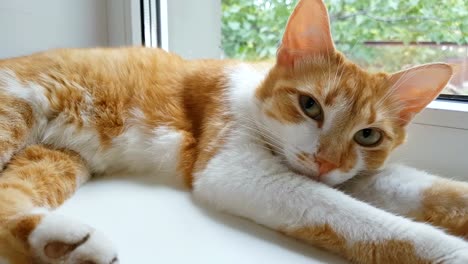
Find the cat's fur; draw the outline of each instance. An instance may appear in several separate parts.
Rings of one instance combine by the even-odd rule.
[[[394,74],[366,72],[335,51],[330,33],[326,8],[320,0],[301,0],[290,18],[275,65],[248,64],[235,61],[213,60],[188,61],[159,49],[137,48],[76,50],[72,49],[52,51],[0,61],[0,164],[4,169],[0,177],[0,263],[118,263],[117,255],[110,242],[90,227],[57,215],[53,211],[93,174],[111,173],[124,170],[131,172],[144,170],[183,178],[193,191],[194,197],[221,210],[247,218],[266,226],[336,253],[355,263],[468,263],[468,243],[461,238],[468,234],[468,183],[449,181],[406,167],[381,168],[389,153],[405,140],[405,127],[414,115],[434,99],[450,79],[451,68],[444,64],[425,65]],[[352,139],[356,131],[373,126],[383,131],[383,141],[375,147],[361,147]],[[299,106],[298,94],[311,95],[322,105],[324,118],[317,121],[308,118]],[[443,231],[423,222],[443,227]]]

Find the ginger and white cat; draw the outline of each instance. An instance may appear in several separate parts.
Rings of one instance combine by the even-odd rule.
[[[159,49],[141,48],[56,50],[0,61],[0,164],[3,169],[0,178],[0,263],[86,263],[103,264],[118,263],[117,253],[108,240],[92,228],[52,212],[92,175],[122,171],[151,171],[157,177],[164,172],[185,179],[195,198],[221,210],[246,218],[296,238],[338,254],[355,263],[468,263],[468,244],[462,237],[468,236],[468,183],[451,181],[402,166],[382,167],[390,152],[404,142],[406,126],[414,116],[436,97],[450,79],[452,71],[448,65],[440,63],[424,65],[393,74],[365,72],[336,51],[331,37],[327,11],[321,0],[301,0],[290,18],[274,65],[253,64],[224,60],[202,60],[188,61]]]

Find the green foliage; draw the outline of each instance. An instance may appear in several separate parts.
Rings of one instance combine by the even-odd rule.
[[[388,46],[372,48],[362,44],[366,41],[401,41],[406,43],[415,41],[444,42],[450,42],[460,44],[468,44],[468,0],[462,0],[351,0],[325,0],[330,14],[333,37],[339,49],[365,66],[376,69],[395,70],[404,65],[437,60],[456,54],[456,50],[450,52],[444,51],[439,48],[392,47]],[[273,58],[288,18],[298,0],[222,0],[222,31],[222,43],[226,56],[236,58],[251,60],[261,60]]]
[[[367,40],[380,41],[384,40],[408,42],[413,41],[454,42],[459,44],[468,43],[468,2],[464,0],[402,0],[398,1],[384,0],[331,0],[326,2],[330,12],[331,21],[333,21],[332,28],[335,38],[338,42],[353,43]]]
[[[287,20],[295,5],[296,1],[288,0],[275,0],[269,1],[247,0],[222,0],[222,9],[223,13],[222,18],[222,43],[225,53],[228,57],[248,59],[265,59],[274,56],[279,41],[285,26]]]

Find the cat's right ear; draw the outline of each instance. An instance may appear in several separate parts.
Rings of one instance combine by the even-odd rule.
[[[282,66],[291,67],[299,60],[310,57],[328,55],[334,52],[335,48],[333,42],[330,29],[329,16],[325,5],[322,0],[300,0],[288,21],[282,41],[277,54],[277,64]]]

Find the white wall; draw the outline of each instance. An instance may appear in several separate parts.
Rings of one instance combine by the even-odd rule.
[[[0,58],[24,55],[34,52],[53,48],[70,47],[119,46],[123,45],[141,44],[140,34],[139,7],[139,0],[0,0]],[[221,54],[221,1],[205,0],[163,0],[167,12],[165,19],[168,45],[168,49],[187,58],[219,58]]]
[[[169,40],[169,50],[178,54],[186,58],[220,58],[221,54],[221,1],[207,0],[167,0],[167,17]]]
[[[37,51],[53,48],[66,47],[86,47],[103,46],[108,45],[107,0],[102,0],[0,0],[0,58],[24,55]]]

